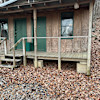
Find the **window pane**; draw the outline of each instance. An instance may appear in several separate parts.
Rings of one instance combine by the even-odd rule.
[[[62,19],[62,26],[68,26],[73,24],[73,20],[71,19]]]
[[[61,36],[72,36],[73,32],[73,19],[62,19],[62,32]]]
[[[8,39],[8,22],[5,20],[0,20],[0,37],[7,37]]]

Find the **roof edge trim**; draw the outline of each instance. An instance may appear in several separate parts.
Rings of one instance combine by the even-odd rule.
[[[17,1],[18,0],[10,0],[5,2],[1,4],[0,3],[0,7],[3,7],[7,5]]]

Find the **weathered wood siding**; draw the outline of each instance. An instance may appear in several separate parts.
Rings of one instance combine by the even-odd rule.
[[[47,16],[46,22],[47,20],[46,25],[47,23],[46,27],[47,35],[46,33],[47,37],[55,37],[60,36],[61,30],[61,20],[60,13],[56,12],[57,13],[54,12],[52,13],[47,14],[46,18]],[[50,51],[54,52],[58,50],[58,39],[47,39],[47,52],[52,52]]]
[[[8,20],[8,27],[9,31],[8,29],[9,37],[7,44],[9,45],[7,45],[9,50],[10,48],[14,43],[14,30],[13,17],[9,17]]]
[[[46,16],[46,36],[48,37],[52,37],[52,36],[56,37],[57,36],[61,36],[61,12],[68,12],[65,10],[63,11],[58,11],[54,12],[54,11],[42,13],[38,13],[38,16]],[[73,35],[76,36],[82,36],[80,35],[84,36],[88,35],[89,21],[89,12],[88,8],[83,8],[81,9],[72,11],[74,12],[74,26]],[[79,52],[85,52],[86,50],[87,43],[87,39],[83,38],[84,39],[62,39],[61,42],[61,51],[64,52],[70,52],[70,51],[74,52],[78,51]],[[32,15],[28,14],[26,15],[15,15],[11,17],[12,16],[7,17],[8,19],[9,32],[8,49],[12,46],[13,46],[14,42],[14,24],[13,19],[18,18],[27,18],[27,36],[30,37],[32,36],[32,29],[31,25],[32,25],[31,23]],[[58,39],[46,39],[46,51],[49,52],[58,52]],[[26,40],[29,42],[31,42],[31,40]]]
[[[32,25],[31,21],[32,17],[29,13],[29,15],[14,15],[6,17],[2,16],[4,17],[0,17],[0,19],[8,19],[8,27],[9,37],[7,41],[7,46],[8,50],[13,46],[15,42],[14,39],[15,35],[14,34],[14,19],[19,18],[26,18],[27,20],[27,37],[31,37],[32,35],[32,26],[30,25]],[[27,40],[29,42],[33,42],[31,40]],[[3,47],[4,49],[3,44],[1,48],[3,49]]]
[[[27,16],[27,37],[32,37],[32,17],[31,16]],[[32,41],[32,39],[29,39],[26,41],[31,43]]]
[[[73,35],[76,36],[86,36],[88,35],[89,17],[89,10],[87,9],[81,9],[79,10],[75,10],[74,13],[74,28]],[[53,13],[54,12],[47,14],[47,26],[46,24],[47,37],[54,36],[60,36],[61,34],[61,12],[55,12]],[[71,52],[69,51],[73,50],[73,52],[77,51],[81,52],[81,50],[86,51],[86,46],[88,46],[84,44],[87,44],[87,39],[83,38],[84,39],[62,39],[61,42],[62,46],[61,44],[61,51],[64,52]],[[57,52],[58,48],[58,40],[56,39],[47,39],[47,52]]]

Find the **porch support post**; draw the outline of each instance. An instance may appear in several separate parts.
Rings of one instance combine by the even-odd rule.
[[[7,39],[5,39],[4,44],[5,52],[5,56],[7,53]]]
[[[88,41],[88,49],[87,56],[88,54],[87,59],[87,75],[90,75],[90,70],[91,56],[91,40],[92,26],[92,19],[93,5],[93,0],[90,1],[89,10],[89,28]]]
[[[37,35],[37,9],[34,9],[33,12],[34,25],[34,46],[35,58],[34,64],[35,68],[39,67],[37,65],[37,37],[36,39]]]
[[[26,45],[24,37],[23,40],[23,63],[25,67],[27,65],[26,54]]]
[[[13,48],[13,69],[16,65],[15,58],[15,48]]]
[[[61,38],[59,36],[58,41],[58,70],[61,70]]]

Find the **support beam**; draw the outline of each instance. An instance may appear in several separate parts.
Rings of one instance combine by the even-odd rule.
[[[61,70],[61,38],[59,38],[58,41],[58,70]]]
[[[25,39],[23,39],[23,63],[25,67],[27,63],[26,56],[26,46]]]
[[[20,8],[19,4],[18,7],[17,5],[18,9]]]
[[[4,44],[5,52],[5,56],[7,53],[7,39],[5,39]]]
[[[16,65],[15,58],[15,48],[13,48],[13,69]]]
[[[88,54],[87,61],[87,75],[90,75],[90,70],[91,56],[91,40],[92,26],[92,19],[93,13],[92,15],[93,9],[93,0],[90,1],[89,10],[89,28],[88,41],[88,50],[87,54],[88,52],[87,56]]]
[[[28,0],[28,3],[30,3],[30,0]]]
[[[33,16],[34,22],[34,38],[35,36],[34,41],[34,46],[35,58],[35,62],[34,65],[36,69],[38,67],[37,64],[38,66],[37,61],[37,37],[36,39],[37,35],[37,9],[35,9],[33,10],[33,14],[34,18]]]

